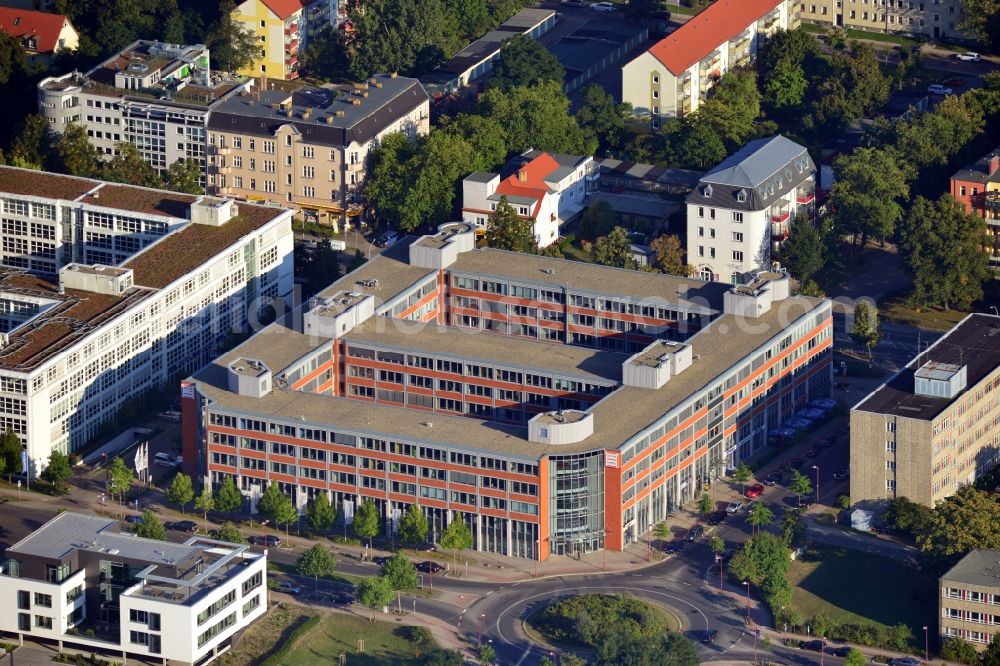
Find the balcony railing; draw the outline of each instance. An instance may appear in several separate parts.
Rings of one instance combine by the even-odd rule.
[[[799,204],[807,204],[812,203],[815,199],[815,194],[812,192],[799,192],[796,197],[796,202]]]
[[[775,213],[771,214],[771,219],[772,223],[783,223],[788,221],[790,217],[790,212],[788,211]]]

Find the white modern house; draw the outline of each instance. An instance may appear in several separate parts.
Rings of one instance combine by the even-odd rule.
[[[793,28],[798,25],[797,4],[791,0],[719,0],[622,67],[622,101],[631,104],[637,116],[650,117],[653,127],[658,127],[661,118],[683,116],[697,110],[715,83],[729,70],[750,64],[755,58],[761,40],[779,30]]]
[[[742,284],[752,272],[770,269],[772,253],[788,235],[790,226],[801,213],[813,217],[815,209],[816,167],[805,148],[778,134],[777,136],[752,141],[703,176],[696,187],[687,197],[687,258],[701,279]]]
[[[599,179],[599,167],[592,157],[554,154],[537,151],[528,151],[507,165],[504,170],[513,171],[506,179],[495,173],[475,172],[463,180],[463,220],[485,229],[488,218],[502,198],[506,198],[521,218],[534,220],[534,235],[539,246],[544,247],[556,241],[562,224],[578,214],[583,208],[583,203],[591,185]]]
[[[248,547],[194,536],[181,544],[141,538],[118,531],[118,520],[64,511],[6,551],[6,562],[0,571],[0,630],[7,636],[47,643],[61,650],[66,647],[109,655],[127,662],[129,658],[186,664],[204,663],[228,645],[234,635],[263,615],[267,609],[266,553],[249,552]]]
[[[0,252],[0,430],[16,432],[27,451],[32,474],[39,473],[54,448],[68,454],[96,437],[124,404],[209,361],[233,331],[245,331],[262,306],[291,296],[293,287],[291,211],[278,207],[239,203],[223,198],[188,195],[9,167],[0,167],[0,226],[3,242]]]

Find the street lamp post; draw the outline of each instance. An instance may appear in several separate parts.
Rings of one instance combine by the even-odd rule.
[[[997,316],[1000,316],[1000,310],[999,312],[997,306],[988,306],[995,312],[993,313]]]
[[[558,654],[553,651],[550,651],[549,654],[554,665],[554,666],[558,666]]]
[[[928,626],[924,625],[922,628],[924,632],[925,636],[925,661],[929,661],[929,631]]]
[[[723,591],[723,558],[721,554],[718,554],[715,559],[719,569],[719,586],[720,592]]]
[[[482,644],[482,638],[483,626],[485,621],[486,615],[482,613],[479,618],[479,635],[478,644]]]
[[[820,469],[818,465],[812,465],[812,467],[816,472],[815,476],[816,480],[816,486],[815,491],[816,503],[819,504],[820,486],[820,479],[819,475],[820,473]]]
[[[747,602],[746,613],[746,619],[749,624],[750,618],[750,582],[747,580],[742,582],[746,588],[747,597],[746,595]]]

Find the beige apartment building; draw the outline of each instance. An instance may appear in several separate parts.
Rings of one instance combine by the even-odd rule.
[[[961,17],[961,0],[808,0],[800,3],[800,18],[804,21],[823,25],[876,32],[899,33],[936,39],[966,39],[960,28]]]
[[[940,636],[942,641],[951,638],[960,638],[970,643],[980,651],[984,651],[1000,630],[1000,550],[973,550],[940,578],[939,611]]]
[[[862,508],[880,509],[894,497],[903,497],[931,507],[991,469],[1000,461],[1000,317],[973,312],[900,371],[853,407],[851,413],[850,472],[850,498]]]
[[[419,80],[382,74],[360,84],[338,87],[304,87],[289,91],[270,90],[236,95],[219,105],[210,118],[208,128],[209,192],[250,201],[269,202],[298,210],[318,221],[335,224],[364,215],[361,197],[368,151],[389,133],[404,132],[412,137],[429,132],[429,98]]]

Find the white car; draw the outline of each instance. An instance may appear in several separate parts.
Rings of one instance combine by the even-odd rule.
[[[963,52],[965,53],[960,53],[955,56],[958,60],[973,62],[978,62],[981,60],[981,56],[977,53],[973,52]]]
[[[171,468],[176,468],[179,464],[172,455],[166,453],[157,453],[154,457],[153,465]]]
[[[726,508],[726,512],[730,514],[735,514],[739,512],[743,508],[744,504],[742,501],[737,501],[732,503]]]
[[[591,5],[591,9],[596,11],[605,12],[612,12],[615,10],[615,6],[610,2],[598,2]]]
[[[952,88],[945,86],[941,84],[932,84],[928,86],[927,91],[929,94],[938,95],[951,95],[953,92]]]

